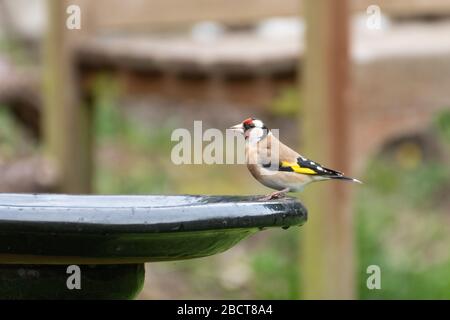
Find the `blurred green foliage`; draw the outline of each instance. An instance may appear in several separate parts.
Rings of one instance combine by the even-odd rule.
[[[7,156],[13,154],[15,150],[15,146],[17,142],[17,140],[20,135],[18,134],[19,130],[14,121],[9,111],[6,106],[0,106],[0,149],[3,156]]]
[[[25,131],[20,128],[20,126],[14,118],[10,111],[8,107],[4,105],[0,105],[0,160],[13,160],[14,158],[36,150],[36,147],[34,143],[30,138]]]
[[[255,281],[251,284],[254,288],[254,294],[251,298],[260,299],[298,299],[300,290],[300,278],[298,264],[295,262],[298,261],[298,228],[292,228],[287,232],[273,232],[270,238],[270,242],[266,244],[266,247],[260,249],[252,255],[252,267]]]
[[[389,157],[377,157],[368,165],[364,188],[360,190],[356,207],[357,225],[357,240],[359,261],[358,280],[360,297],[364,299],[450,299],[450,202],[447,197],[450,192],[450,169],[448,156],[444,155],[441,159],[422,161],[414,168],[405,169]],[[369,290],[366,286],[366,267],[372,264],[380,266],[382,277],[382,290]],[[438,131],[437,137],[448,137],[450,125],[450,117],[448,112],[438,114],[436,120]],[[448,144],[441,141],[441,146],[448,152]]]
[[[130,119],[128,115],[121,110],[118,104],[118,85],[112,82],[106,77],[100,77],[96,83],[94,92],[96,109],[95,124],[97,149],[101,151],[99,163],[96,168],[97,178],[95,182],[95,189],[98,194],[113,194],[117,193],[126,194],[162,193],[166,190],[169,179],[164,163],[164,158],[168,157],[170,150],[170,132],[169,128],[163,126],[156,128],[146,127],[142,124],[136,123]]]
[[[10,61],[16,65],[27,66],[31,66],[33,63],[31,55],[29,50],[24,49],[23,44],[10,38],[0,37],[0,52],[6,56]]]
[[[446,142],[450,143],[450,108],[439,112],[439,113],[436,118],[435,125],[438,131],[442,136],[445,140]]]
[[[289,87],[282,90],[273,101],[270,109],[271,113],[275,116],[288,117],[292,117],[297,116],[299,112],[301,112],[302,99],[301,92],[295,87]]]
[[[450,171],[448,166],[434,164],[421,167],[417,175],[413,172],[402,172],[391,163],[386,163],[380,171],[380,163],[369,165],[368,169],[370,173],[365,180],[366,187],[360,192],[357,203],[357,238],[359,263],[359,291],[362,298],[395,298],[399,299],[422,298],[450,298],[450,233],[448,204],[441,205],[435,194],[444,189],[450,191],[448,181]],[[366,267],[372,264],[380,266],[382,273],[382,290],[368,290],[365,282],[367,278]],[[384,186],[389,186],[387,192]],[[381,172],[382,177],[376,175]]]

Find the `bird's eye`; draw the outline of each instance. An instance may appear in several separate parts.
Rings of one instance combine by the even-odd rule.
[[[243,125],[245,130],[247,130],[255,127],[253,123],[251,122],[244,122],[244,123]]]

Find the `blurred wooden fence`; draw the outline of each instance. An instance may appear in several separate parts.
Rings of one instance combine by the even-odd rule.
[[[301,1],[295,0],[188,0],[129,0],[125,3],[120,0],[98,0],[94,1],[84,0],[76,0],[89,8],[90,22],[98,29],[139,29],[180,26],[194,23],[199,21],[210,20],[221,22],[232,25],[248,25],[264,18],[280,16],[296,16],[305,12]],[[371,5],[378,5],[384,14],[401,17],[416,16],[433,16],[450,15],[450,1],[443,0],[351,0],[348,5],[353,13],[359,12],[365,14],[367,7]]]

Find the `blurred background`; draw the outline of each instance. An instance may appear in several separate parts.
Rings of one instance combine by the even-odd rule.
[[[316,184],[299,196],[309,209],[309,222],[301,228],[264,231],[217,256],[188,261],[154,263],[147,266],[146,284],[139,299],[249,298],[266,299],[333,298],[378,299],[400,298],[450,299],[450,2],[442,0],[415,1],[251,0],[130,0],[126,2],[115,0],[0,0],[0,192],[48,192],[117,194],[264,194],[270,191],[256,182],[242,165],[174,165],[170,159],[172,131],[177,128],[193,129],[193,120],[203,120],[203,127],[224,129],[250,116],[262,119],[272,128],[279,128],[281,139],[313,160],[364,180],[364,185]],[[66,28],[68,5],[77,4],[81,10],[81,29]],[[366,285],[369,265],[381,267],[381,290],[369,290]]]

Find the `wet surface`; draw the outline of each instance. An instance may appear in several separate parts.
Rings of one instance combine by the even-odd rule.
[[[151,261],[178,260],[205,256],[221,252],[231,247],[244,238],[260,230],[273,227],[280,227],[284,228],[301,225],[306,221],[306,210],[297,199],[290,198],[268,201],[259,201],[257,197],[213,196],[95,196],[0,194],[0,262],[15,263],[27,263],[31,261],[46,261],[46,263],[71,263],[88,261],[98,263],[133,263]]]

